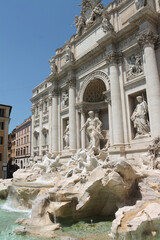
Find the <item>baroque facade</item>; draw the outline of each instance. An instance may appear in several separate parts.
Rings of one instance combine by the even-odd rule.
[[[80,16],[76,16],[75,24],[78,32],[62,47],[56,50],[56,55],[49,60],[51,71],[50,75],[38,86],[33,90],[32,105],[32,144],[31,155],[41,157],[46,154],[61,154],[62,157],[68,156],[75,152],[77,149],[93,147],[98,143],[98,147],[102,149],[108,149],[110,157],[114,159],[118,156],[122,156],[131,157],[147,151],[149,145],[153,138],[160,136],[160,26],[160,4],[158,0],[149,0],[145,1],[137,0],[124,0],[111,2],[106,8],[99,0],[82,0]],[[90,127],[97,124],[96,137]],[[98,135],[98,141],[95,140]],[[93,144],[94,140],[97,142]]]

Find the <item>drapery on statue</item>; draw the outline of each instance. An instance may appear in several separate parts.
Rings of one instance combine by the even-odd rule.
[[[69,95],[67,91],[65,92],[63,92],[62,97],[62,104],[63,108],[68,107]]]
[[[104,138],[102,134],[101,133],[101,129],[102,123],[97,116],[96,118],[93,111],[89,111],[89,113],[88,111],[89,117],[84,125],[82,126],[81,131],[85,128],[87,127],[86,132],[89,137],[89,145],[88,149],[92,150],[96,153],[98,153],[98,152],[100,148],[100,139],[102,139]]]
[[[77,34],[78,36],[82,35],[83,29],[84,31],[85,23],[85,16],[84,18],[83,14],[80,16],[75,16],[76,19],[74,23],[77,29],[76,35]]]
[[[55,61],[55,59],[52,55],[51,59],[48,60],[50,64],[51,74],[55,74],[57,71],[57,67]]]
[[[144,101],[142,96],[137,96],[136,98],[138,102],[138,103],[131,117],[131,121],[133,121],[134,127],[135,129],[136,127],[136,136],[140,135],[144,135],[149,133],[150,132],[150,128],[149,123],[147,118],[148,108],[147,103]]]
[[[67,122],[66,130],[65,128],[63,139],[64,139],[65,147],[63,148],[68,149],[69,147],[69,119]]]

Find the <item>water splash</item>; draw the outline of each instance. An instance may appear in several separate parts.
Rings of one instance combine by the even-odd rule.
[[[46,184],[50,184],[54,182],[51,180],[44,179],[42,176],[38,178],[33,182],[32,183]]]

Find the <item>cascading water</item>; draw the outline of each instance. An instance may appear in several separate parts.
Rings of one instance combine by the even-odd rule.
[[[17,225],[13,223],[19,218],[28,218],[30,215],[30,211],[27,212],[27,211],[17,209],[13,207],[12,206],[10,200],[6,201],[0,201],[0,240],[39,240],[42,238],[38,238],[22,235],[16,235],[14,232],[14,230]]]

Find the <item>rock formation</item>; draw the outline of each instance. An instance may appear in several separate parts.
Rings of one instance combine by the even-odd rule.
[[[154,139],[153,143],[149,146],[147,154],[135,159],[120,158],[113,161],[108,160],[108,154],[105,150],[100,150],[99,155],[95,155],[88,150],[80,149],[66,164],[60,164],[61,160],[59,156],[54,159],[50,159],[46,156],[40,164],[35,163],[31,168],[20,170],[14,173],[13,186],[11,189],[13,202],[17,207],[19,205],[24,208],[32,208],[32,214],[30,219],[20,219],[16,221],[25,227],[14,230],[18,233],[22,232],[44,236],[55,236],[55,229],[60,228],[56,221],[60,218],[68,218],[79,219],[83,217],[102,216],[110,216],[115,214],[115,219],[113,222],[111,236],[114,239],[155,239],[155,237],[160,237],[159,225],[160,221],[160,176],[159,167],[155,167],[155,163],[159,157],[159,139]],[[55,166],[51,170],[51,163]],[[46,165],[47,160],[50,164]],[[39,231],[37,230],[39,225],[40,227]]]

